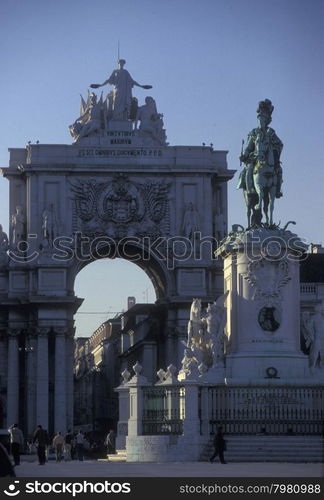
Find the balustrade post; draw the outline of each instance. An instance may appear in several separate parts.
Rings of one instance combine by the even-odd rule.
[[[130,374],[126,368],[122,374],[123,380],[121,385],[114,389],[118,394],[119,414],[119,418],[117,426],[116,449],[126,449],[126,437],[128,434],[128,422],[130,415],[130,406],[129,402],[130,398],[129,392],[129,388],[127,385],[128,380],[129,382]]]
[[[201,389],[200,404],[201,414],[200,412],[201,426],[201,432],[203,436],[208,436],[210,435],[210,431],[209,400],[208,394],[209,388],[207,387],[202,387]]]
[[[133,367],[135,374],[132,378],[127,384],[129,388],[129,405],[128,436],[131,437],[138,436],[142,435],[143,403],[143,386],[148,386],[150,385],[146,378],[140,374],[142,369],[141,365],[137,362]]]
[[[183,432],[184,436],[196,436],[200,435],[200,427],[198,397],[199,384],[191,381],[190,382],[184,381],[183,384],[185,392],[184,397],[184,411]]]

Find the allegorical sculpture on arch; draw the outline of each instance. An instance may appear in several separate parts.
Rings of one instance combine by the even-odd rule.
[[[105,141],[115,140],[117,144],[130,144],[127,133],[134,138],[138,137],[142,145],[149,146],[167,146],[162,114],[158,113],[155,100],[150,96],[145,97],[145,104],[139,106],[138,99],[132,95],[132,88],[136,86],[146,90],[151,89],[152,85],[142,85],[135,81],[124,67],[126,60],[118,59],[118,68],[113,71],[109,78],[101,84],[90,84],[91,89],[97,89],[108,84],[114,86],[104,99],[102,92],[98,100],[96,93],[88,91],[88,96],[86,102],[81,95],[80,116],[68,127],[75,143],[79,144],[86,143],[88,138],[100,138],[100,145]],[[111,139],[108,131],[115,131],[119,129],[118,123],[123,125],[121,129],[123,132],[122,137]],[[125,131],[125,123],[129,126]]]

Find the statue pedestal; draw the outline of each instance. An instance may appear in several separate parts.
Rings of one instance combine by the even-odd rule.
[[[227,302],[227,324],[226,377],[227,383],[238,384],[274,384],[310,382],[311,378],[307,356],[300,351],[300,307],[299,258],[305,246],[298,236],[289,231],[258,228],[230,234],[216,253],[224,258],[224,269],[225,291],[229,291]]]

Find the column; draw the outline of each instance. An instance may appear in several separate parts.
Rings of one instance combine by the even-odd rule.
[[[64,327],[55,327],[55,368],[54,391],[54,432],[61,431],[63,434],[67,429],[67,400],[66,396],[67,388],[66,363],[66,334],[69,330]]]
[[[67,429],[73,429],[73,419],[74,397],[74,386],[73,377],[74,355],[74,328],[68,334],[66,338],[66,387],[67,409],[67,420],[66,425]]]
[[[36,425],[42,425],[44,429],[48,429],[49,421],[48,417],[49,405],[49,374],[48,351],[48,335],[50,331],[50,328],[37,328],[37,348],[36,357],[37,361],[36,366]]]
[[[37,391],[36,382],[36,347],[37,345],[35,336],[35,332],[29,332],[27,339],[25,350],[26,362],[26,401],[27,423],[27,433],[29,437],[32,436],[33,433],[37,424],[36,419],[36,389]]]
[[[19,409],[19,371],[18,340],[18,336],[20,333],[20,329],[8,329],[8,365],[7,396],[7,427],[15,423],[18,423]]]
[[[4,331],[0,331],[0,375],[1,387],[3,388],[5,387],[8,373],[7,374],[8,369],[7,364],[8,356],[8,352],[7,339],[6,330],[2,330]]]

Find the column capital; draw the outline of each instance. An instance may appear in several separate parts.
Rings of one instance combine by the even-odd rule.
[[[37,336],[42,337],[47,337],[49,334],[52,328],[48,327],[39,326],[35,329]]]
[[[7,335],[11,338],[17,338],[21,333],[23,329],[21,328],[7,328]]]
[[[53,327],[53,329],[56,337],[57,336],[64,336],[64,337],[68,335],[70,329],[68,327],[64,326],[56,326],[58,327]]]
[[[67,329],[68,330],[66,334],[66,336],[73,339],[75,335],[76,329],[75,327],[72,327]]]
[[[34,327],[28,327],[30,328],[26,329],[26,334],[28,338],[35,338],[37,335],[37,329]]]

